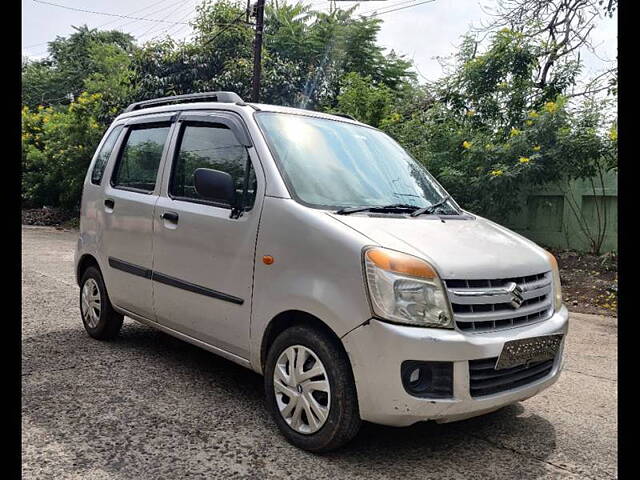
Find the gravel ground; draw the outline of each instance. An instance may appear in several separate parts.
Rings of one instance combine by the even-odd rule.
[[[263,408],[262,377],[214,355],[127,319],[120,338],[107,344],[90,339],[83,330],[78,311],[78,292],[73,273],[73,250],[77,233],[42,227],[23,227],[23,285],[22,438],[23,478],[92,479],[273,478],[364,478],[369,479],[394,478],[583,478],[600,479],[617,478],[617,322],[614,318],[572,313],[565,371],[555,385],[533,398],[482,417],[449,424],[422,423],[408,428],[394,428],[365,424],[356,439],[343,450],[320,456],[300,451],[285,442]]]

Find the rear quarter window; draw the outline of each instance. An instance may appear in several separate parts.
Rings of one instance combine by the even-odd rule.
[[[98,152],[96,161],[91,174],[91,182],[96,185],[100,184],[108,161],[114,148],[116,142],[122,130],[122,125],[118,125],[109,133],[105,141]]]

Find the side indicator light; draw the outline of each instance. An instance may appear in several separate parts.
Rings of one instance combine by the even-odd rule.
[[[262,261],[263,259],[263,263],[267,265],[270,265],[274,263],[274,258],[270,255],[264,255]]]

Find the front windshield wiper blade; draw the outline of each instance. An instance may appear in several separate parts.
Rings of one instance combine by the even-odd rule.
[[[344,215],[354,213],[374,210],[383,212],[388,211],[409,209],[413,211],[419,208],[418,206],[407,204],[398,204],[365,206],[355,207],[347,207],[339,209],[334,213]]]
[[[434,212],[438,207],[442,206],[452,198],[447,194],[443,199],[436,203],[426,207],[420,208],[414,211],[409,216],[414,217],[424,214],[430,214]]]

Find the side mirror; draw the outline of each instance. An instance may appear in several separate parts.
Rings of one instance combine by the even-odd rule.
[[[205,199],[225,203],[232,204],[235,196],[235,189],[232,177],[229,173],[211,169],[199,168],[194,171],[194,180],[195,188],[198,194]]]

